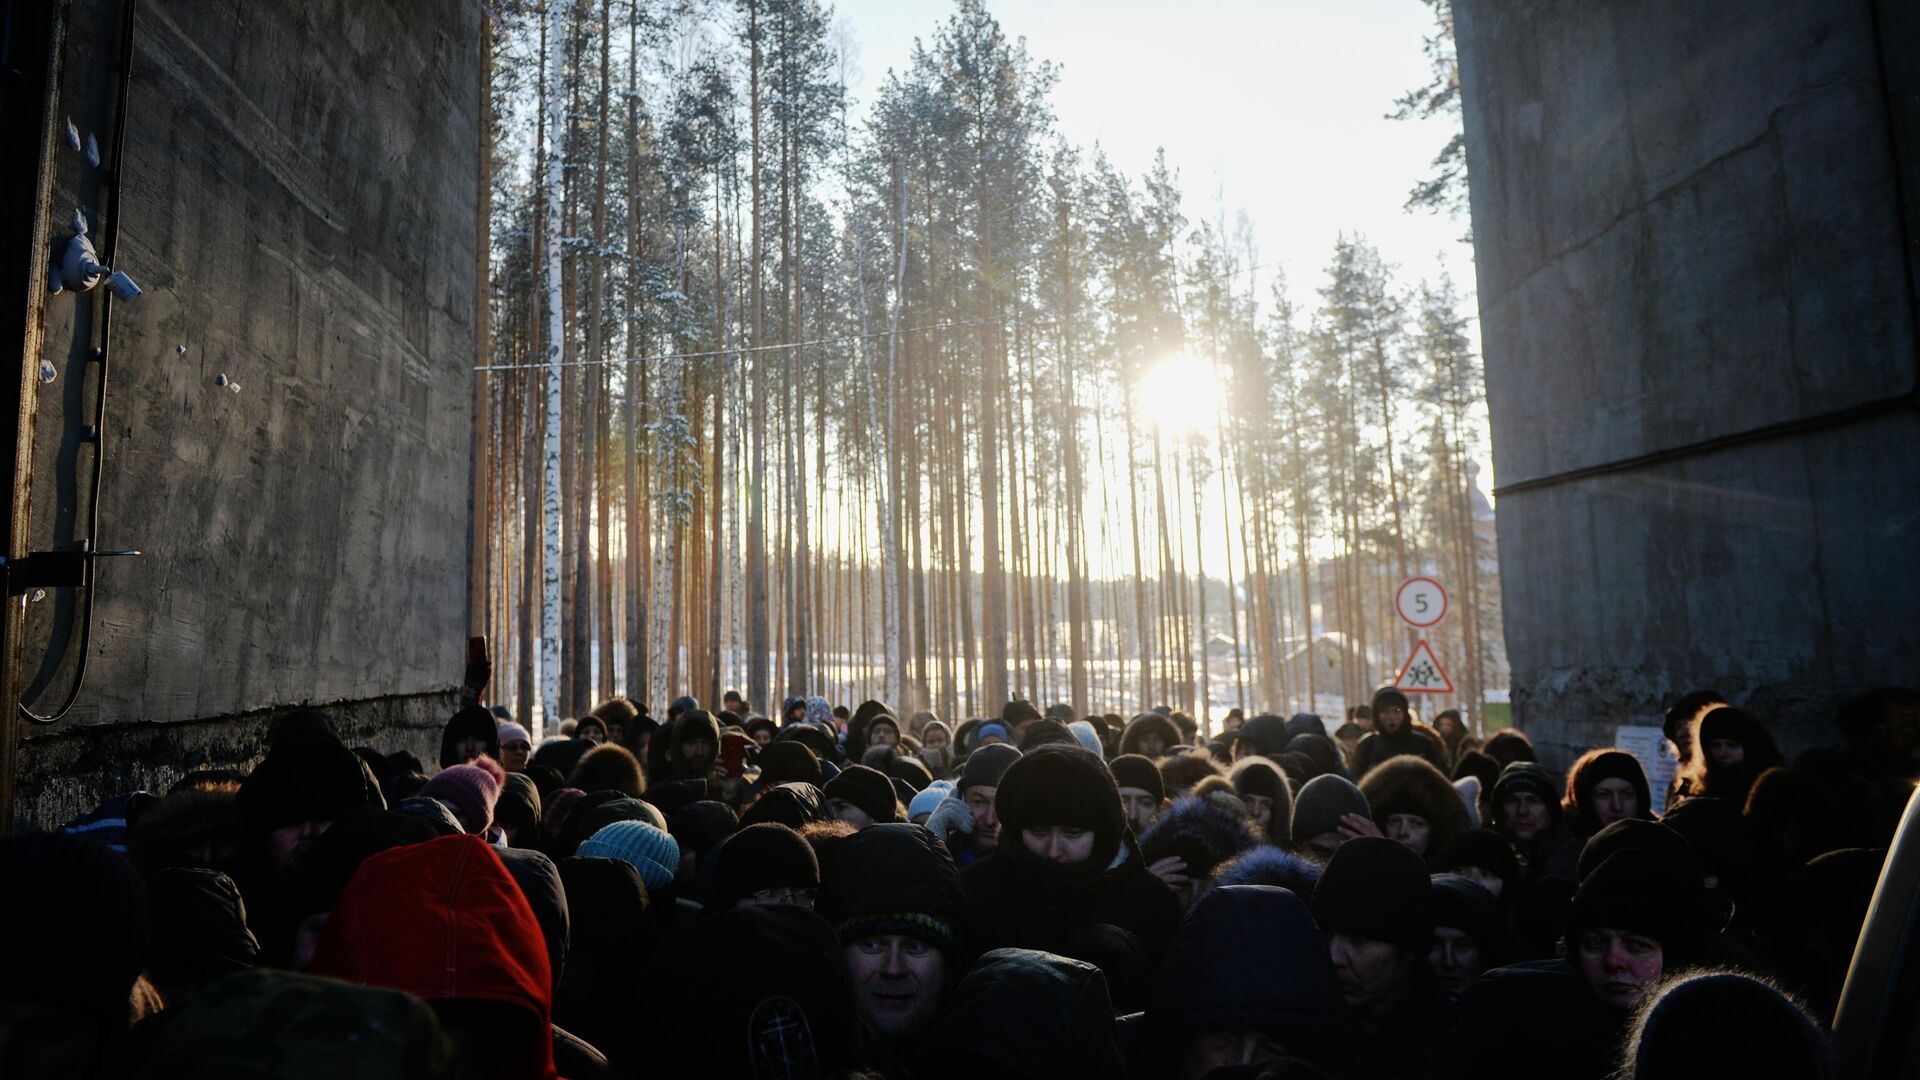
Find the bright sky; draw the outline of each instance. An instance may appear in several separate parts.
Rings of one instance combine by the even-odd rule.
[[[988,1],[1009,37],[1025,37],[1031,56],[1058,64],[1060,77],[1052,98],[1061,132],[1089,151],[1097,140],[1118,167],[1138,178],[1161,146],[1181,178],[1189,223],[1246,212],[1257,236],[1261,266],[1284,269],[1298,309],[1313,309],[1336,236],[1344,230],[1363,234],[1381,251],[1404,289],[1446,268],[1472,314],[1474,279],[1471,246],[1460,241],[1466,222],[1403,209],[1407,193],[1451,135],[1446,121],[1407,122],[1385,119],[1397,96],[1429,78],[1422,40],[1432,31],[1430,9],[1418,0],[1224,0],[1175,6],[1143,0],[1051,0],[1047,3]],[[915,36],[927,38],[953,9],[949,0],[837,0],[837,16],[853,39],[855,116],[860,116],[889,67],[904,67]],[[1204,542],[1210,568],[1223,565],[1225,534],[1211,529]],[[1163,404],[1177,397],[1171,387],[1197,384],[1183,372],[1170,374]],[[1265,307],[1272,270],[1262,271],[1257,293]],[[1097,575],[1121,570],[1094,552]],[[1219,520],[1210,490],[1206,520]]]
[[[1060,65],[1060,81],[1053,98],[1060,128],[1070,140],[1088,149],[1098,140],[1116,165],[1135,177],[1145,172],[1158,145],[1181,175],[1189,221],[1246,210],[1258,239],[1262,264],[1284,268],[1297,301],[1310,307],[1338,232],[1365,233],[1409,285],[1445,266],[1465,297],[1474,291],[1471,248],[1459,242],[1465,223],[1402,209],[1406,194],[1450,136],[1445,122],[1411,123],[1384,119],[1397,95],[1426,81],[1428,69],[1421,42],[1432,30],[1430,10],[1418,0],[1231,0],[1177,5],[1145,0],[1049,0],[1043,3],[988,2],[1010,37],[1025,37],[1032,56]],[[948,0],[837,0],[837,16],[852,29],[858,69],[855,97],[862,107],[889,67],[904,66],[915,36],[926,37],[953,9]]]

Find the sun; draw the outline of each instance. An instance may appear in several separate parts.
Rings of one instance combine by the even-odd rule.
[[[1161,433],[1172,437],[1192,437],[1211,431],[1217,425],[1222,397],[1221,388],[1215,367],[1188,353],[1180,353],[1158,363],[1144,371],[1135,386],[1136,403]]]

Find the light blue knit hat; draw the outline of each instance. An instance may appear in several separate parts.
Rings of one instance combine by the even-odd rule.
[[[601,828],[579,846],[576,855],[583,857],[614,858],[628,863],[638,871],[648,889],[657,891],[672,883],[679,867],[680,855],[678,843],[670,834],[644,822],[625,820],[611,823]]]
[[[1085,720],[1077,720],[1067,725],[1068,729],[1083,747],[1096,754],[1104,756],[1105,752],[1101,739],[1091,723]]]
[[[909,821],[923,813],[931,813],[937,806],[941,800],[952,795],[954,786],[951,781],[941,780],[935,782],[917,794],[909,804],[908,813]]]

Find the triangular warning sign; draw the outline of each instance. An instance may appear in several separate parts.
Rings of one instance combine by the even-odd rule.
[[[1445,694],[1454,692],[1453,685],[1425,640],[1421,639],[1415,646],[1412,653],[1393,684],[1403,692]]]

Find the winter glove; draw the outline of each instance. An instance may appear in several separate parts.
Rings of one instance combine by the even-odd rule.
[[[950,848],[954,846],[958,834],[969,835],[973,832],[973,809],[964,801],[958,798],[948,797],[940,802],[925,823],[925,827]]]

